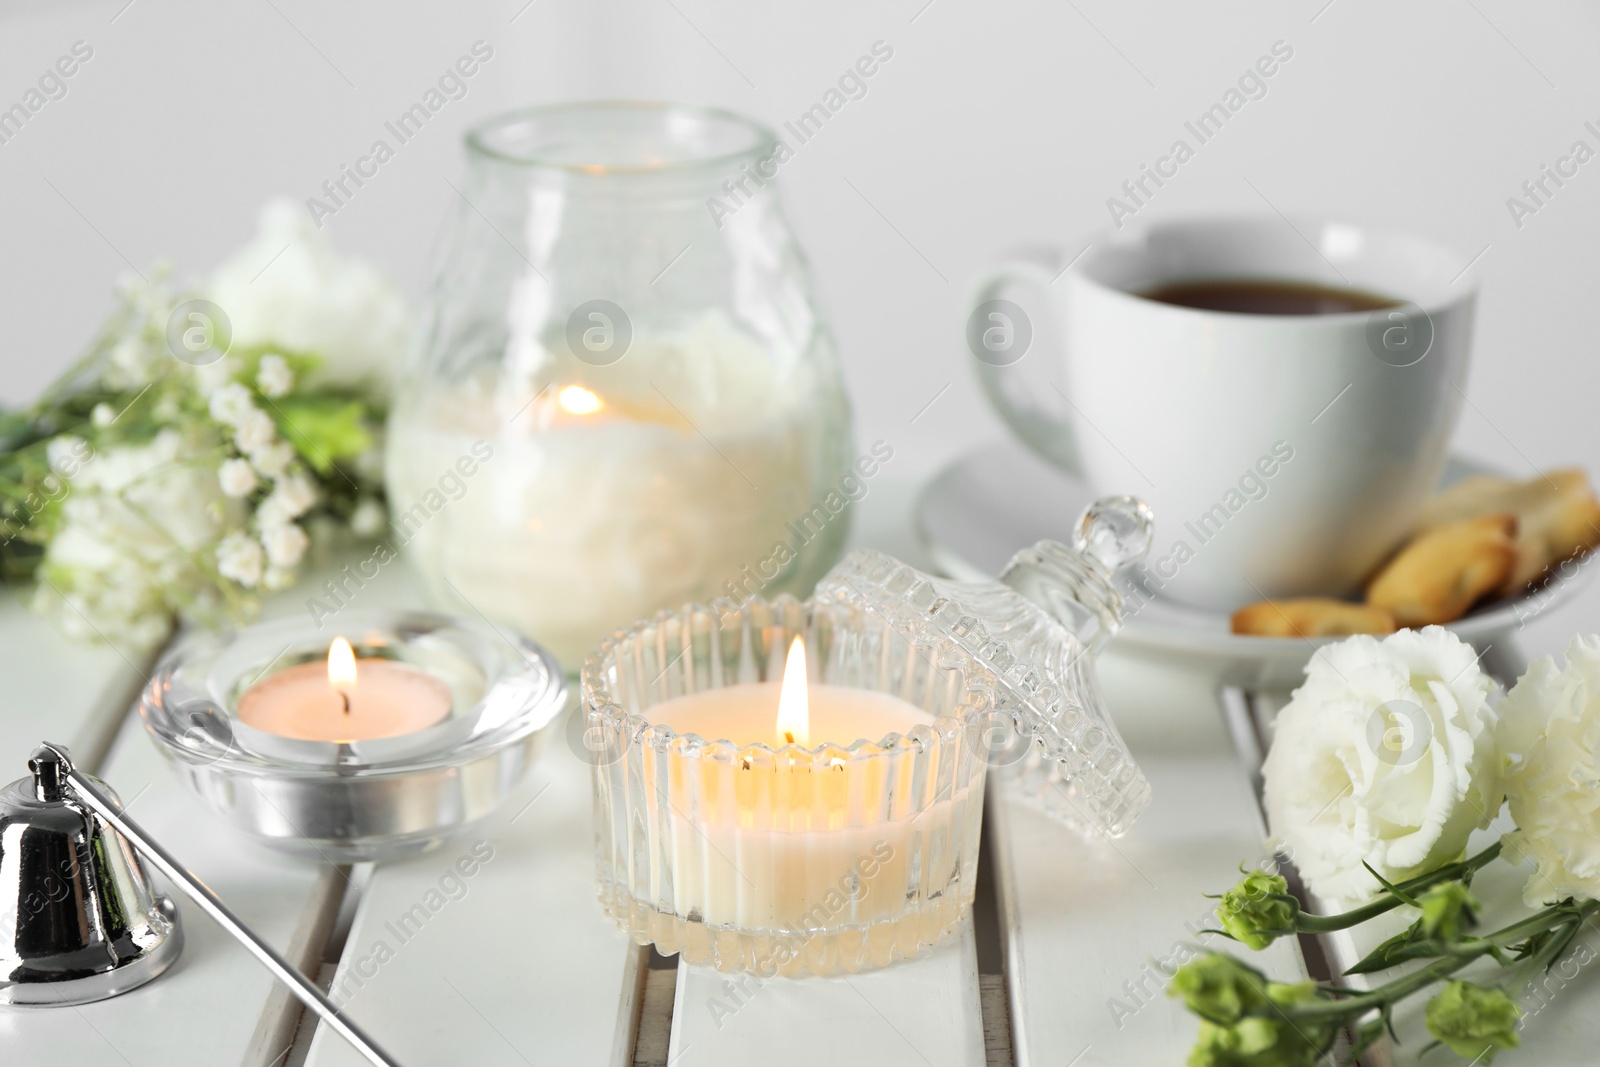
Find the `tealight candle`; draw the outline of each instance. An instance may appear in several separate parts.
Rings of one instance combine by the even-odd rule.
[[[341,635],[331,644],[325,668],[321,662],[305,663],[274,673],[247,690],[238,701],[238,720],[256,729],[293,739],[343,743],[392,737],[417,732],[445,719],[453,703],[448,685],[427,672],[407,664],[376,658],[357,659],[349,642]]]

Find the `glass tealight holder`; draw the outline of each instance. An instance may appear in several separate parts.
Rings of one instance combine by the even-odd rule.
[[[1094,675],[1094,652],[1117,626],[1122,608],[1110,576],[1145,553],[1153,524],[1147,507],[1132,497],[1113,497],[1090,506],[1071,546],[1046,541],[1019,552],[996,582],[954,582],[928,576],[881,552],[857,550],[822,580],[813,599],[722,601],[659,614],[605,640],[583,665],[584,746],[594,766],[598,887],[602,908],[636,941],[717,969],[794,977],[864,971],[920,955],[957,932],[973,901],[985,782],[990,766],[1004,765],[1007,783],[1063,821],[1094,835],[1121,836],[1150,800],[1150,788],[1108,715]],[[803,639],[810,718],[797,738],[789,709],[796,637]]]
[[[427,850],[494,810],[522,778],[567,702],[567,687],[560,663],[537,645],[479,621],[428,612],[372,610],[344,612],[324,630],[295,617],[229,631],[190,635],[162,657],[138,703],[148,733],[184,785],[228,825],[267,846],[299,856],[338,863],[380,860]],[[238,715],[242,697],[283,673],[325,664],[335,635],[348,639],[359,662],[389,661],[424,673],[448,691],[448,709],[438,721],[410,732],[362,740],[308,740],[257,728]]]
[[[599,885],[602,906],[635,940],[719,969],[788,976],[864,971],[919,954],[956,930],[973,901],[986,762],[964,734],[979,704],[943,643],[912,640],[856,610],[780,598],[667,612],[605,643],[586,663],[584,676],[595,777]],[[744,743],[682,731],[652,719],[667,702],[728,687],[779,684],[792,639],[805,639],[811,687],[842,687],[895,697],[921,713],[913,726],[869,737],[835,736],[812,745]]]

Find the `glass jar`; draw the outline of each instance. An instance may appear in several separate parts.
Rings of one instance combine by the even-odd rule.
[[[850,415],[832,342],[813,305],[806,266],[772,190],[774,135],[758,125],[724,112],[672,104],[586,103],[531,109],[492,120],[468,132],[469,173],[426,313],[422,362],[399,384],[390,423],[387,474],[393,532],[439,604],[476,612],[530,634],[573,669],[596,641],[633,620],[689,601],[805,593],[839,556],[850,521],[841,482],[853,457]]]

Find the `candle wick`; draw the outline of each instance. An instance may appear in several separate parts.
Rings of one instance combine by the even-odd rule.
[[[347,715],[351,713],[351,709],[349,693],[341,689],[339,692],[342,702],[343,712]]]
[[[788,744],[795,744],[795,738],[793,733],[786,731],[784,735]]]

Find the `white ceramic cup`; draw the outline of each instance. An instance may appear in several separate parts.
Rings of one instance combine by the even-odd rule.
[[[1001,416],[1032,449],[1061,468],[1085,476],[1098,492],[1134,492],[1151,502],[1158,524],[1146,571],[1150,590],[1196,607],[1227,611],[1263,597],[1351,595],[1410,531],[1424,497],[1435,487],[1464,397],[1476,288],[1465,259],[1427,239],[1354,225],[1275,216],[1162,221],[1096,238],[1064,273],[1058,252],[1028,252],[1006,259],[978,281],[971,299],[967,336],[986,393]],[[1222,278],[1303,281],[1362,290],[1404,301],[1400,307],[1338,314],[1272,315],[1202,310],[1153,301],[1138,294],[1178,281]],[[1046,291],[1049,314],[1033,314],[1002,295],[1020,282]],[[1051,317],[1061,329],[1056,357],[1033,341]]]

